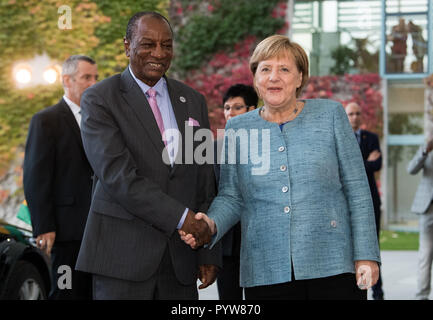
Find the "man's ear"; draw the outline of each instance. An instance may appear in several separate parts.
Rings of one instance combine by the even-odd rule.
[[[64,87],[66,88],[70,88],[71,84],[71,79],[70,75],[62,75],[62,82]]]
[[[125,53],[128,58],[130,57],[130,44],[129,40],[126,39],[126,37],[124,37],[123,40],[124,45]]]

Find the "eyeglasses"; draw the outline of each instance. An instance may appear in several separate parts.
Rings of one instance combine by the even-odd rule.
[[[226,105],[223,107],[224,111],[230,111],[230,109],[231,109],[235,111],[240,111],[245,108],[247,108],[247,106],[232,106]]]

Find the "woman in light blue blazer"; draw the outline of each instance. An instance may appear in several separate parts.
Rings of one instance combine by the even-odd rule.
[[[256,48],[250,60],[256,90],[265,103],[263,107],[231,119],[226,125],[225,138],[225,161],[221,165],[219,192],[206,215],[199,212],[196,219],[205,219],[213,235],[211,247],[232,227],[240,220],[242,229],[240,273],[240,285],[245,288],[246,299],[367,299],[366,289],[377,282],[380,259],[372,200],[360,150],[342,105],[332,100],[297,100],[308,79],[308,59],[303,49],[284,36],[276,35],[263,40]],[[193,248],[200,246],[199,238],[181,233],[182,239]]]

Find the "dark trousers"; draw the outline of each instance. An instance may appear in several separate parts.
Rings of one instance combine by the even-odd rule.
[[[227,256],[223,256],[223,268],[218,274],[217,284],[219,297],[220,300],[243,300],[243,288],[239,286],[239,278],[240,264],[239,257]]]
[[[91,275],[87,273],[75,270],[75,267],[81,243],[78,241],[69,241],[67,242],[56,242],[53,247],[51,252],[52,272],[52,284],[49,296],[49,300],[92,300],[92,282]],[[68,279],[70,274],[71,279]],[[70,289],[68,287],[70,283]]]
[[[164,254],[160,265],[156,273],[148,279],[144,281],[131,281],[119,279],[93,274],[93,291],[95,300],[198,300],[198,293],[196,283],[189,285],[184,285],[179,282],[175,274],[168,248],[167,248]]]
[[[279,284],[260,286],[245,288],[245,294],[246,300],[367,300],[367,290],[361,290],[357,287],[355,274],[349,273],[345,273],[329,277],[305,280],[292,280],[294,281]]]

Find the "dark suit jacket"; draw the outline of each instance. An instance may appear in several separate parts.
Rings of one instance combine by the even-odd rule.
[[[360,147],[367,175],[372,197],[375,212],[376,220],[376,224],[379,228],[378,222],[380,222],[380,208],[381,202],[375,179],[374,173],[380,170],[382,166],[382,155],[375,161],[367,161],[368,156],[372,151],[377,150],[381,153],[378,136],[371,132],[365,130],[361,130],[360,135]]]
[[[206,212],[215,194],[215,180],[212,165],[184,164],[175,164],[173,168],[162,161],[164,146],[156,121],[145,96],[133,78],[127,68],[124,72],[102,81],[86,90],[82,97],[82,134],[85,151],[98,179],[95,188],[88,220],[77,264],[79,270],[125,280],[142,281],[148,279],[156,272],[167,246],[169,250],[176,275],[181,283],[192,284],[197,281],[198,264],[208,264],[221,265],[220,251],[205,249],[193,250],[181,240],[176,228],[186,207],[196,212],[201,211]],[[209,128],[208,113],[204,97],[193,89],[177,81],[166,78],[169,94],[179,129],[182,135],[182,157],[184,162],[185,152],[185,124],[191,116],[200,123],[200,128]],[[195,132],[199,127],[188,127],[189,132]],[[201,142],[194,142],[194,147]]]
[[[31,215],[34,236],[52,231],[56,232],[56,241],[66,241],[81,240],[83,233],[91,201],[92,171],[84,152],[79,127],[73,114],[65,101],[61,99],[58,104],[47,108],[34,115],[30,123],[24,158],[23,175],[24,192]]]
[[[226,233],[221,240],[223,256],[236,257],[240,257],[241,233],[241,228],[240,223],[238,223]],[[216,180],[216,184],[218,188],[220,177],[220,166],[219,161],[221,153],[222,146],[223,144],[222,140],[215,140],[214,143],[214,169]]]

